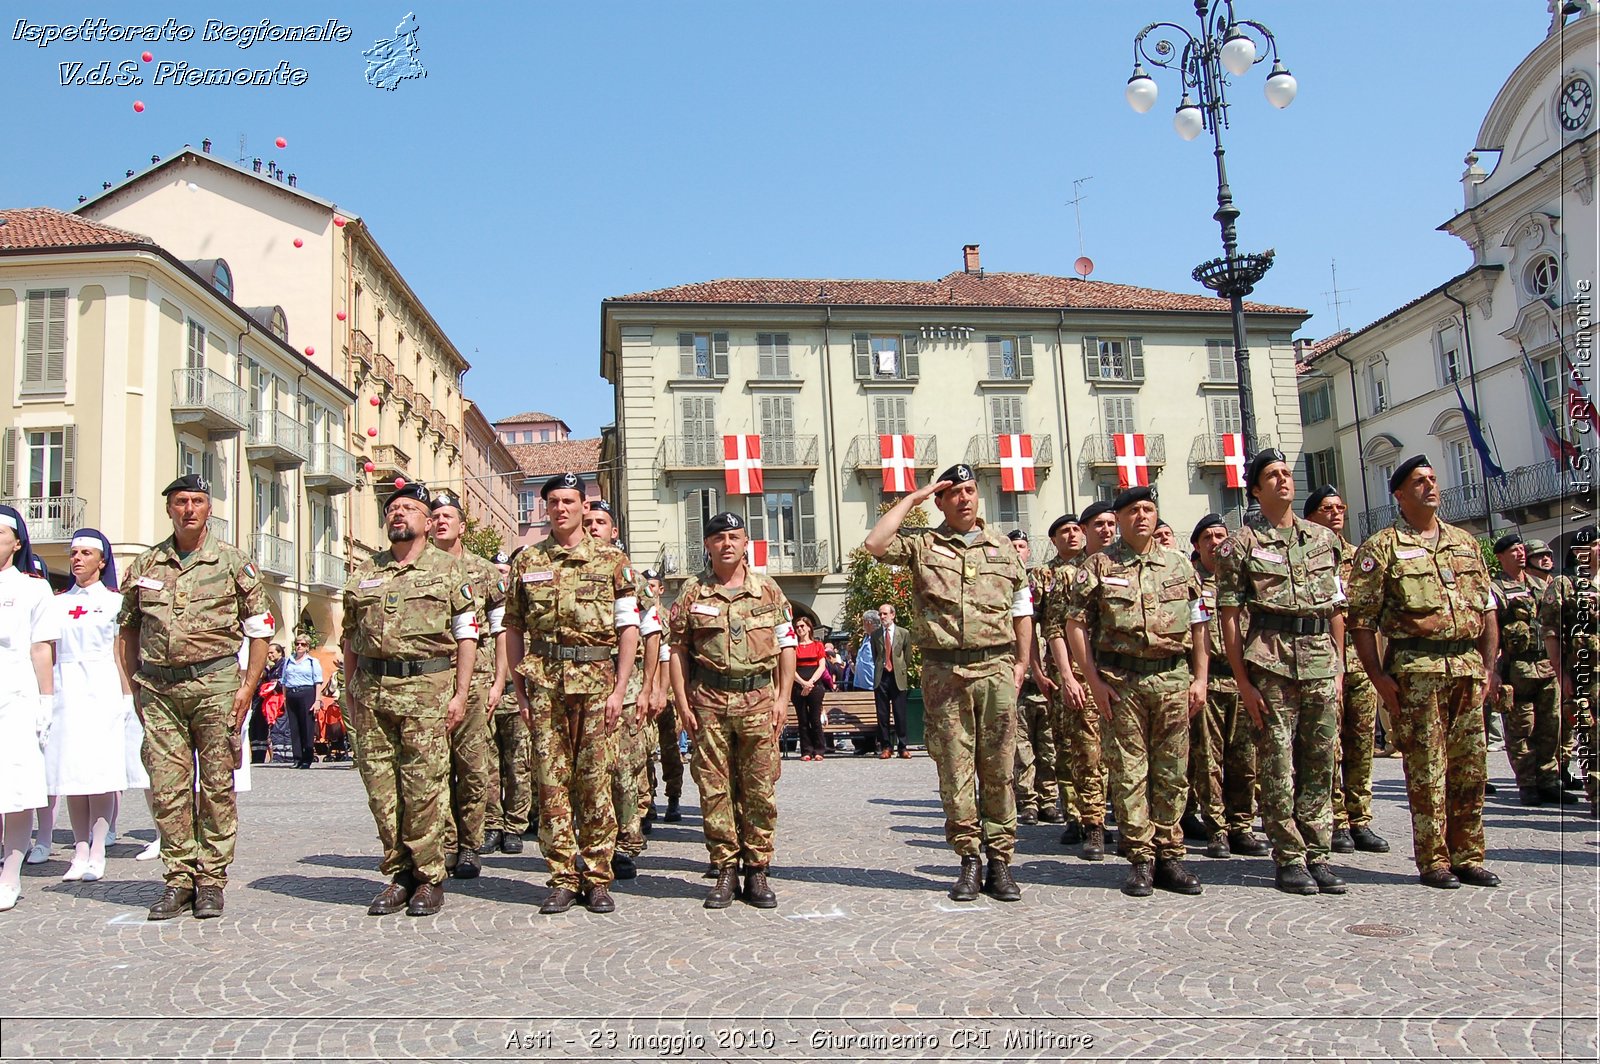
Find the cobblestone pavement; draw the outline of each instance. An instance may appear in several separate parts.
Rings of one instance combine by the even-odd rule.
[[[256,790],[241,797],[241,836],[222,920],[145,923],[143,910],[160,892],[158,868],[133,862],[134,844],[118,845],[102,882],[63,885],[65,831],[49,864],[27,868],[21,904],[0,919],[0,1059],[861,1059],[1596,1059],[1597,832],[1583,813],[1516,807],[1500,753],[1491,765],[1503,789],[1487,810],[1491,861],[1505,887],[1436,892],[1415,884],[1399,761],[1377,762],[1378,827],[1395,845],[1392,853],[1338,859],[1352,890],[1346,897],[1289,898],[1272,890],[1269,858],[1189,861],[1207,885],[1203,897],[1123,898],[1123,863],[1087,864],[1058,846],[1056,826],[1023,827],[1017,863],[1023,902],[954,904],[944,895],[956,865],[943,841],[933,764],[921,754],[908,762],[842,757],[818,765],[786,760],[780,790],[778,909],[702,910],[705,859],[691,788],[682,824],[658,824],[635,881],[618,884],[615,915],[537,916],[544,871],[536,853],[487,859],[482,879],[449,885],[445,911],[430,920],[363,915],[378,887],[375,835],[357,775],[345,766],[255,771]],[[142,803],[133,801],[123,830],[150,838]]]

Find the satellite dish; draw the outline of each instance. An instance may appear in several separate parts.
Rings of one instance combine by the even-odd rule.
[[[1087,279],[1093,271],[1094,265],[1093,260],[1086,256],[1080,256],[1075,262],[1074,267],[1075,271],[1082,277]]]

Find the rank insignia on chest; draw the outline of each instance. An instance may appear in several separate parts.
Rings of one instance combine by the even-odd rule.
[[[1373,572],[1377,566],[1377,560],[1371,555],[1365,555],[1360,562],[1360,567],[1363,572],[1368,573]]]
[[[397,610],[400,604],[400,596],[398,592],[390,592],[386,594],[385,603],[385,608],[390,611]]]
[[[745,630],[743,623],[735,621],[730,623],[729,629],[731,638],[733,642],[741,642]]]

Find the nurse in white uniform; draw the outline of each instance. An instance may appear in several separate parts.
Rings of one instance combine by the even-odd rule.
[[[21,869],[32,826],[32,810],[44,805],[47,795],[43,754],[53,711],[53,668],[57,619],[49,583],[29,576],[32,559],[24,518],[12,507],[0,505],[0,820],[4,820],[0,838],[0,912],[13,908],[19,899]]]
[[[118,793],[127,786],[125,757],[126,701],[130,690],[114,651],[121,597],[116,591],[115,563],[108,540],[95,529],[80,529],[72,535],[69,554],[74,585],[55,600],[60,631],[56,657],[54,717],[45,753],[47,784],[51,796],[66,796],[75,845],[74,857],[62,880],[98,880],[105,874],[105,847]]]

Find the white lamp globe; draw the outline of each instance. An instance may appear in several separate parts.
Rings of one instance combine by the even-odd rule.
[[[1204,127],[1203,114],[1186,92],[1174,116],[1174,129],[1183,140],[1192,141],[1201,133]]]
[[[1267,100],[1276,108],[1283,109],[1289,106],[1296,97],[1298,86],[1297,81],[1279,60],[1274,65],[1265,83],[1264,90]]]
[[[1153,106],[1158,96],[1158,86],[1141,65],[1136,64],[1132,75],[1128,81],[1125,90],[1125,96],[1131,108],[1137,113],[1147,113]]]
[[[1221,60],[1225,68],[1234,75],[1241,76],[1247,73],[1256,60],[1256,47],[1253,41],[1236,26],[1231,30],[1220,51]]]

